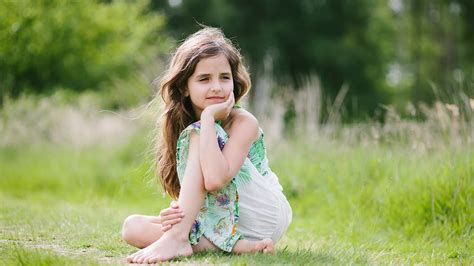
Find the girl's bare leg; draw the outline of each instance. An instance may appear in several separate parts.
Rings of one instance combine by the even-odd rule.
[[[196,245],[193,246],[193,252],[199,252],[211,250],[218,250],[220,249],[216,246],[206,238],[205,237],[201,237]]]
[[[127,217],[123,223],[122,232],[122,238],[129,244],[138,248],[143,248],[148,246],[157,240],[163,235],[162,226],[160,223],[160,220],[158,216],[154,216],[138,215],[134,214]]]
[[[125,221],[123,225],[122,234],[123,239],[129,244],[138,248],[144,248],[155,242],[157,240],[163,235],[163,231],[161,229],[160,220],[158,216],[135,215],[130,215]],[[265,240],[258,241],[238,240],[233,248],[232,252],[236,254],[262,252],[268,252],[273,253],[273,243],[271,239],[263,239]],[[198,252],[212,250],[220,250],[205,237],[201,237],[199,241],[196,245],[192,246],[193,252]]]
[[[163,234],[161,227],[159,216],[131,215],[124,221],[122,232],[123,239],[129,244],[139,248],[143,248],[148,246],[158,240]],[[259,241],[239,240],[233,248],[232,253],[237,254],[262,252],[267,253],[273,253],[274,251],[273,243],[271,239],[266,239]],[[196,245],[192,246],[193,252],[199,252],[211,250],[218,250],[218,248],[207,239],[205,237],[201,237],[199,242]]]
[[[192,133],[190,142],[187,166],[185,172],[185,177],[181,185],[180,196],[178,200],[178,204],[182,209],[185,215],[180,223],[173,226],[170,230],[166,232],[156,241],[147,247],[127,257],[127,262],[138,263],[155,263],[159,261],[165,261],[178,256],[187,256],[191,255],[193,251],[191,246],[188,242],[188,235],[192,225],[204,201],[205,192],[204,185],[203,176],[199,160],[199,137],[196,133]]]
[[[236,254],[253,253],[261,252],[266,253],[274,254],[275,250],[274,249],[273,241],[267,238],[259,241],[241,240],[237,241],[232,250],[232,253]],[[219,248],[217,247],[204,237],[201,237],[199,243],[193,247],[193,252],[198,252],[210,250],[219,250]]]
[[[158,240],[164,233],[161,229],[160,220],[158,216],[154,216],[138,215],[134,214],[126,218],[123,225],[122,232],[122,236],[125,241],[129,244],[138,248],[144,248],[148,246]],[[205,237],[201,237],[199,241],[196,245],[192,246],[193,252],[198,252],[210,250],[218,250],[218,248],[207,239]]]

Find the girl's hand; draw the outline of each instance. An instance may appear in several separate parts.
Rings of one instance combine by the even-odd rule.
[[[216,104],[211,105],[205,108],[201,115],[201,120],[204,119],[209,116],[213,118],[215,120],[226,120],[229,115],[235,103],[235,100],[233,90],[232,90],[229,95],[227,100],[224,102]]]
[[[184,214],[182,210],[177,203],[178,202],[172,201],[169,208],[164,209],[160,211],[160,219],[162,227],[162,231],[165,232],[171,229],[173,225],[174,225],[180,222],[184,216]]]

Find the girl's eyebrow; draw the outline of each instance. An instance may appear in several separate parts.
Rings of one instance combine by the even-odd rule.
[[[212,74],[206,73],[202,73],[204,74],[200,74],[196,75],[196,78],[201,78],[208,77]],[[231,75],[231,72],[224,72],[219,74],[220,76],[227,75]]]
[[[197,77],[195,78],[199,78],[206,77],[210,76],[210,74],[199,74],[195,76]]]

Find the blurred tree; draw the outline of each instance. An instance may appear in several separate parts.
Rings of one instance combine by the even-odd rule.
[[[393,55],[393,48],[388,44],[393,42],[393,31],[391,27],[389,9],[384,2],[372,0],[343,0],[319,1],[297,0],[293,1],[277,0],[230,0],[226,1],[208,0],[188,0],[184,1],[153,1],[153,8],[165,11],[169,18],[168,30],[175,36],[182,38],[198,29],[197,23],[223,28],[227,36],[232,38],[241,48],[250,66],[254,82],[264,72],[265,60],[269,57],[273,63],[273,76],[282,84],[298,88],[306,77],[316,73],[321,77],[325,95],[333,100],[344,82],[350,86],[348,97],[358,103],[357,111],[361,113],[374,109],[377,103],[385,101],[385,76],[387,63]]]
[[[464,41],[466,48],[465,58],[471,66],[474,65],[474,20],[474,1],[470,0],[457,0],[459,1],[454,1],[452,5],[459,3],[460,7],[459,11],[463,22],[463,35]]]
[[[124,78],[132,72],[142,63],[162,52],[166,42],[161,32],[164,25],[164,17],[148,9],[148,2],[142,1],[135,2],[127,1],[101,1],[24,0],[20,1],[0,1],[0,70],[1,76],[0,95],[9,95],[14,97],[25,91],[38,93],[49,92],[59,87],[75,90],[95,89],[117,77]]]
[[[407,52],[396,59],[403,64],[407,71],[412,76],[412,80],[408,86],[411,88],[410,93],[412,101],[432,102],[436,97],[441,97],[443,101],[449,101],[451,97],[446,96],[459,93],[460,85],[473,70],[474,64],[474,44],[473,33],[474,22],[471,18],[474,14],[474,2],[467,0],[413,0],[402,2],[406,5],[398,14],[404,18],[400,24],[398,35],[406,35],[401,45]]]

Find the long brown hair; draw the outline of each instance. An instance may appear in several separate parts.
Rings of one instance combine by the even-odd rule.
[[[251,84],[248,72],[242,62],[242,58],[240,52],[233,45],[231,41],[225,37],[219,29],[209,27],[205,27],[190,36],[182,42],[173,55],[168,68],[160,83],[160,94],[164,102],[164,111],[159,124],[160,132],[157,137],[156,162],[157,175],[165,191],[173,198],[177,199],[179,195],[180,187],[176,166],[176,147],[179,134],[190,124],[198,120],[194,113],[189,97],[184,96],[187,89],[187,82],[190,76],[194,73],[196,66],[201,59],[223,54],[228,59],[233,77],[235,102],[237,102],[250,90]]]

